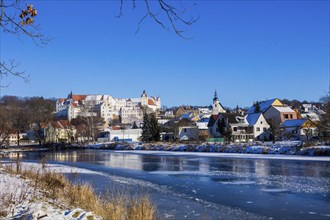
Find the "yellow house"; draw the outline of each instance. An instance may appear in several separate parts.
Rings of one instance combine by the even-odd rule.
[[[292,120],[287,120],[283,122],[281,126],[282,134],[284,136],[291,137],[295,137],[298,139],[303,141],[308,140],[312,137],[317,135],[317,127],[316,123],[308,119],[296,119]]]
[[[45,131],[46,138],[46,142],[57,143],[61,142],[68,143],[72,141],[73,141],[77,131],[76,130],[74,126],[67,120],[58,120],[48,125]]]

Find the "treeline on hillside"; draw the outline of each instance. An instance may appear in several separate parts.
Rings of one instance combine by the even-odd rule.
[[[7,141],[9,135],[15,133],[19,138],[20,133],[25,131],[30,130],[39,142],[41,144],[43,132],[42,130],[44,125],[53,120],[53,116],[55,111],[55,99],[46,99],[42,97],[28,97],[22,98],[14,96],[5,96],[0,99],[0,146],[4,145],[5,141]]]

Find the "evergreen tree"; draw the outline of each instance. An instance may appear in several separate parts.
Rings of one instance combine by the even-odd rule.
[[[151,114],[150,120],[151,124],[152,141],[160,141],[160,133],[161,129],[159,125],[155,114]]]
[[[146,142],[150,142],[152,138],[151,129],[150,116],[145,110],[143,119],[142,136],[142,141]]]
[[[144,114],[143,120],[142,135],[142,141],[147,142],[155,141],[159,141],[160,139],[160,127],[158,124],[157,119],[155,114],[150,114],[145,111]]]
[[[254,113],[259,113],[261,111],[260,106],[258,100],[255,104],[255,109]]]
[[[138,127],[136,123],[136,121],[134,121],[132,127],[132,129],[138,129]]]

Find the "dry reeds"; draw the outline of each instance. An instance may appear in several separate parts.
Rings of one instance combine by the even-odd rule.
[[[5,172],[19,175],[23,178],[28,178],[35,190],[41,190],[47,198],[49,198],[68,207],[78,207],[88,211],[90,211],[106,220],[121,220],[125,219],[134,220],[149,220],[156,219],[156,208],[149,197],[145,195],[139,196],[132,196],[122,193],[107,192],[102,196],[98,196],[90,185],[86,184],[72,184],[64,175],[44,169],[44,164],[42,170],[36,170],[31,168],[21,169],[21,164],[17,163],[13,165],[5,166],[4,167]]]

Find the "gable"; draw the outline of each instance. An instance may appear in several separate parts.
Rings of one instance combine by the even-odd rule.
[[[246,119],[247,119],[248,124],[251,125],[255,125],[258,121],[260,117],[262,114],[263,113],[255,113],[253,114],[248,114]]]
[[[217,120],[219,116],[220,115],[211,115],[208,123],[207,127],[213,127],[213,126]]]
[[[272,106],[283,106],[283,104],[280,100],[276,98],[274,102],[273,101]]]

